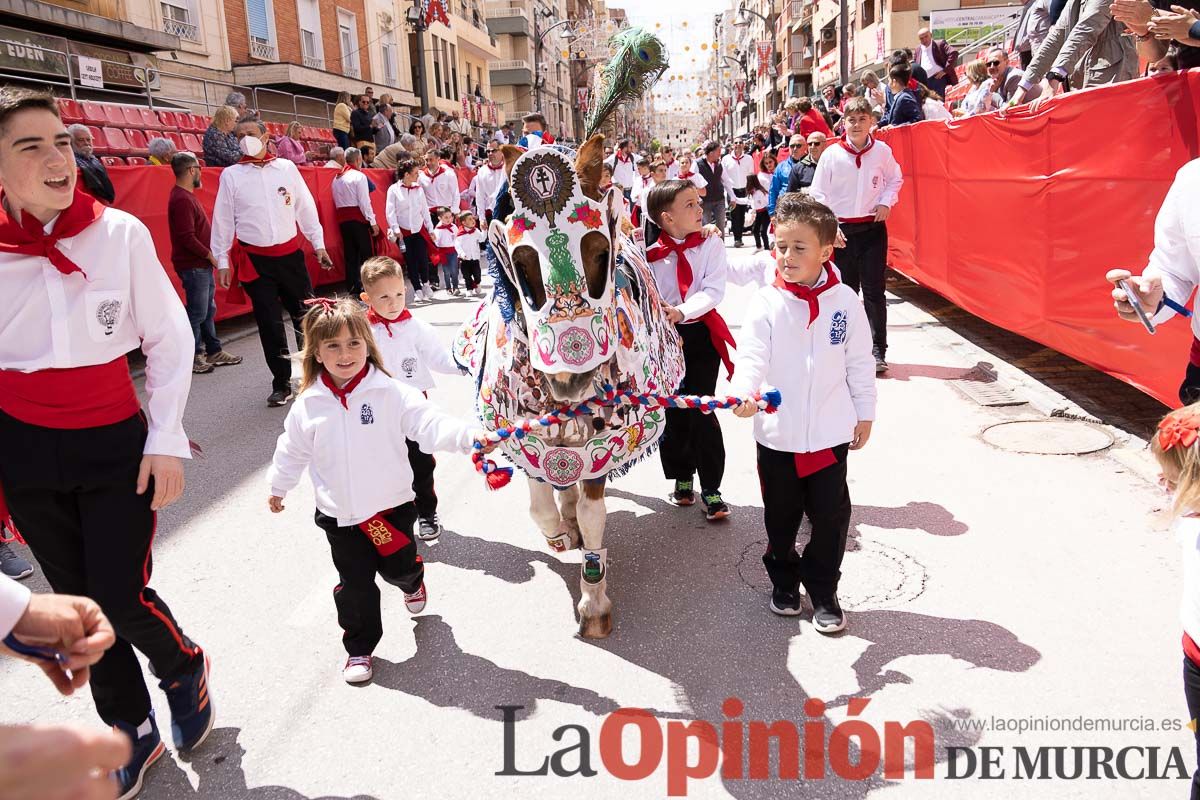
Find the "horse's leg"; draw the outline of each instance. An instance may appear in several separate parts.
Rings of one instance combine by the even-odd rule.
[[[606,550],[602,546],[606,516],[605,497],[605,478],[583,481],[582,493],[577,505],[577,517],[583,540],[581,575],[581,598],[578,608],[580,619],[580,635],[589,638],[605,638],[611,633],[612,625],[611,603],[606,593],[607,577],[607,561]]]
[[[570,536],[564,532],[562,518],[554,497],[555,490],[550,484],[529,478],[530,500],[530,514],[542,535],[546,537],[550,549],[556,552],[563,552],[571,548]]]
[[[576,484],[557,492],[560,512],[562,520],[559,527],[559,533],[565,533],[569,536],[571,549],[579,548],[581,544],[581,535],[577,515],[577,505],[580,497],[579,486]]]

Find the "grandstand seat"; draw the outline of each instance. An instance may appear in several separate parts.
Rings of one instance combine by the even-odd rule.
[[[126,162],[123,158],[115,156],[102,156],[100,159],[105,166],[122,166],[126,164]]]
[[[211,116],[205,115],[197,115],[198,126],[195,131],[202,133],[209,127],[212,121]]]
[[[57,102],[62,120],[67,124],[72,124],[84,122],[83,112],[78,102],[67,98],[58,98]]]
[[[143,128],[150,129],[162,129],[162,123],[157,113],[149,108],[136,108],[141,120]]]
[[[90,126],[105,126],[109,123],[103,107],[100,103],[89,101],[82,101],[80,104],[84,123]]]
[[[172,131],[168,131],[163,134],[164,136],[172,141],[178,151],[189,150],[182,134]]]
[[[126,159],[127,165],[148,165],[149,161],[145,158],[138,156],[130,156]]]
[[[156,113],[159,119],[159,125],[155,126],[170,131],[178,131],[179,127],[177,119],[176,112],[163,110]]]
[[[199,118],[189,112],[182,112],[177,114],[177,121],[179,126],[180,132],[198,132],[203,130],[203,126],[201,126]]]
[[[332,144],[336,143],[336,139],[333,134],[332,130],[327,128],[319,129],[321,140],[328,143]]]
[[[180,134],[184,144],[184,149],[195,154],[199,154],[203,152],[203,147],[200,139],[196,134],[189,132],[185,132]]]
[[[93,139],[94,154],[98,156],[104,155],[108,153],[108,144],[101,128],[89,125],[86,125],[87,128]]]
[[[119,105],[103,103],[101,105],[107,121],[110,127],[125,127],[129,125],[129,122],[125,115],[124,109]]]
[[[144,156],[148,155],[148,141],[145,131],[135,129],[131,129],[124,132],[132,152],[138,155]]]
[[[140,113],[140,109],[132,106],[118,106],[125,124],[128,128],[136,128],[140,129],[144,127],[144,123]]]
[[[267,125],[268,131],[271,135],[278,136],[285,136],[287,127],[285,124],[276,122],[268,122]]]
[[[100,130],[101,136],[105,143],[106,154],[123,156],[131,154],[132,149],[124,131],[119,128],[111,127],[106,127]]]

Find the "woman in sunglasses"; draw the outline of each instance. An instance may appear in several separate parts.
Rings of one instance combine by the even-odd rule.
[[[415,137],[416,137],[418,143],[425,144],[426,138],[426,131],[424,123],[420,119],[412,121],[409,128],[409,133]]]

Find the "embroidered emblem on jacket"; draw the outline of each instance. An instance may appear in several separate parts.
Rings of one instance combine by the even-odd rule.
[[[364,425],[373,424],[374,420],[373,415],[373,411],[371,407],[368,403],[362,403],[360,410],[360,422]]]
[[[401,364],[401,368],[404,372],[406,378],[413,378],[417,365],[417,359],[410,357],[402,360]]]
[[[105,335],[112,335],[116,324],[119,319],[122,306],[121,301],[116,299],[110,299],[99,303],[96,309],[96,316],[97,320],[104,328]]]
[[[845,311],[840,310],[833,313],[830,328],[830,345],[836,345],[843,344],[846,339],[848,323]]]

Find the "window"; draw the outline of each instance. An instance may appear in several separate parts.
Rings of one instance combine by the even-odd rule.
[[[441,40],[441,56],[443,83],[444,90],[442,96],[448,99],[452,99],[452,91],[450,82],[451,78],[449,55],[449,43],[445,40]]]
[[[397,49],[396,35],[389,17],[385,19],[381,17],[381,25],[384,31],[381,37],[382,60],[384,76],[384,83],[389,86],[395,86],[399,84],[397,78],[398,72]]]
[[[475,88],[478,92],[482,92],[483,83],[482,76],[482,67],[476,67],[476,79]]]
[[[304,65],[316,69],[324,69],[323,50],[321,35],[320,15],[317,0],[297,0],[298,23],[300,34],[301,51]]]
[[[163,21],[163,31],[189,41],[200,41],[198,26],[198,15],[194,14],[190,0],[163,0],[160,5]]]
[[[864,29],[875,22],[875,0],[863,0],[860,17],[861,21],[861,28],[865,28]]]
[[[273,8],[271,0],[246,0],[248,33],[250,42],[250,53],[251,57],[262,60],[275,61],[277,57]]]
[[[356,18],[355,15],[342,9],[338,9],[337,13],[338,17],[339,40],[342,54],[342,71],[344,75],[356,78],[360,77]]]
[[[460,100],[459,89],[458,75],[457,54],[457,47],[453,44],[449,44],[450,58],[450,62],[452,74],[453,97],[450,99]]]
[[[431,60],[433,64],[434,72],[434,91],[438,97],[443,97],[442,89],[441,68],[441,61],[437,56],[440,51],[440,40],[435,36],[431,36],[434,56]]]

